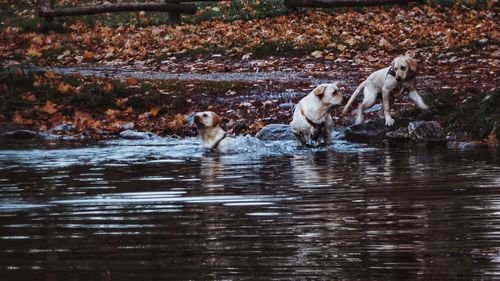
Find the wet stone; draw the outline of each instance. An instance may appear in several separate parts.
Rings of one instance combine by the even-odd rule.
[[[0,138],[15,139],[32,139],[40,136],[39,132],[31,130],[14,130],[16,131],[11,131],[2,133],[0,134]]]
[[[406,128],[410,122],[410,120],[405,118],[399,119],[395,119],[395,122],[393,126],[385,126],[385,118],[377,118],[379,119],[369,120],[361,124],[348,126],[345,131],[345,136],[346,140],[353,142],[369,143],[378,142],[382,141],[389,132],[395,131],[401,128]]]
[[[295,137],[291,129],[290,125],[286,124],[270,124],[263,128],[257,133],[256,138],[262,141],[278,141],[295,140]],[[332,140],[341,140],[345,138],[344,130],[332,130]]]
[[[72,132],[74,129],[74,127],[68,124],[62,124],[57,126],[56,126],[48,130],[49,133],[65,133]]]
[[[261,129],[256,135],[256,138],[263,141],[288,140],[294,140],[295,138],[291,129],[291,127],[287,124],[270,124]]]
[[[417,142],[434,143],[447,143],[446,135],[439,122],[435,121],[416,121],[414,122],[410,122],[408,126],[408,131],[411,139]]]
[[[153,133],[149,132],[142,132],[131,130],[124,130],[126,131],[122,131],[119,135],[120,138],[130,140],[131,140],[152,139],[157,137],[158,136]]]
[[[385,139],[391,142],[395,142],[408,141],[410,138],[409,133],[407,128],[402,127],[394,131],[389,132],[385,135]]]
[[[294,108],[295,104],[293,103],[283,103],[279,104],[280,109],[285,110],[292,110]]]
[[[462,142],[458,142],[454,141],[455,142],[449,142],[448,144],[448,148],[457,149],[476,149],[484,147],[487,147],[487,144],[479,141]]]

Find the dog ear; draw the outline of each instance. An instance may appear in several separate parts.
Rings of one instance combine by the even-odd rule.
[[[411,57],[408,57],[406,60],[407,63],[409,67],[410,71],[412,71],[414,73],[418,72],[417,71],[417,64],[416,60]]]
[[[215,113],[212,113],[212,123],[213,127],[216,127],[219,123],[221,119],[221,117]]]
[[[407,51],[406,55],[410,57],[415,57],[416,55],[416,51],[414,50],[409,50],[411,51]]]
[[[319,97],[321,97],[324,93],[326,89],[327,88],[323,85],[321,85],[319,86],[313,90],[314,94]]]
[[[340,81],[336,81],[334,84],[337,89],[340,89],[338,88],[342,87],[342,83]]]

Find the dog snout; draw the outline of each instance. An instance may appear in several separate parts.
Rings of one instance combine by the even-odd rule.
[[[402,81],[402,78],[399,76],[397,76],[396,78],[396,82],[397,80],[398,82]]]

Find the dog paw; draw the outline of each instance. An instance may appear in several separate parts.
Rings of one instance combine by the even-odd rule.
[[[392,126],[394,123],[395,122],[393,118],[390,117],[386,117],[385,120],[385,125],[388,126]]]

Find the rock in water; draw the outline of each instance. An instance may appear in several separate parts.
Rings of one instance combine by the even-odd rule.
[[[385,135],[385,139],[389,141],[391,143],[405,142],[409,140],[410,138],[409,133],[407,128],[402,127],[394,131],[389,132]]]
[[[132,130],[124,130],[126,131],[122,131],[119,135],[119,137],[124,139],[131,140],[151,139],[157,137],[154,133],[148,132],[140,132]]]
[[[361,124],[349,126],[345,131],[345,136],[346,140],[353,142],[371,143],[376,142],[380,142],[383,140],[387,133],[395,131],[401,128],[406,128],[411,121],[408,119],[395,119],[395,123],[391,126],[385,126],[385,119],[380,119],[370,120]]]
[[[295,137],[289,124],[270,124],[261,129],[256,135],[256,138],[262,141],[280,141],[295,140]],[[344,139],[344,132],[339,130],[332,130],[332,139],[337,140]]]
[[[68,133],[73,132],[75,128],[72,126],[68,124],[61,124],[59,125],[54,127],[48,130],[49,133]]]
[[[15,139],[30,139],[40,137],[40,135],[37,131],[27,130],[14,130],[16,131],[12,131],[3,133],[0,134],[0,138]]]
[[[286,124],[270,124],[261,129],[256,135],[256,138],[263,141],[267,141],[288,140],[294,140],[295,138],[292,131],[290,126]]]
[[[408,126],[408,132],[411,139],[417,142],[426,143],[447,143],[446,135],[439,122],[435,121],[416,121],[414,122],[410,122]]]

